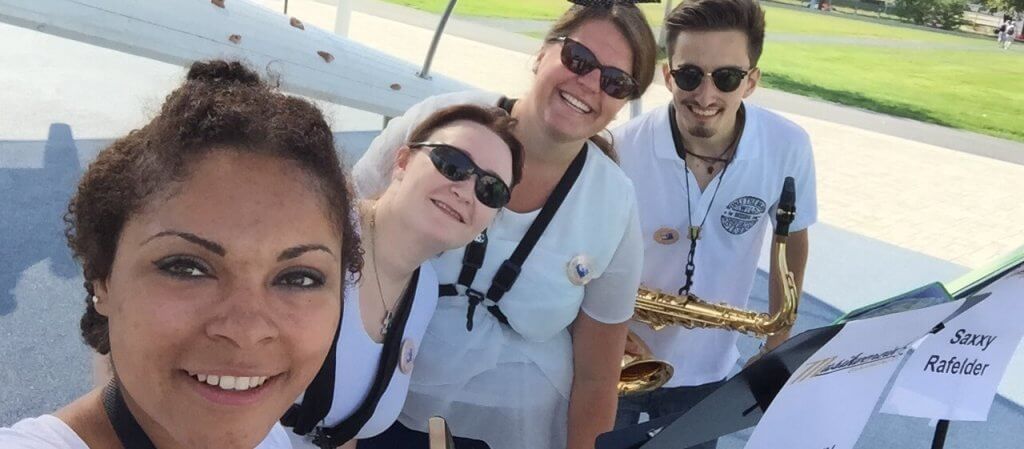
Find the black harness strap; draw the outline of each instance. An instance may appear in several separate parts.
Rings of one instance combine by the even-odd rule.
[[[307,398],[332,398],[334,391],[333,374],[336,364],[336,352],[330,353],[325,363],[332,373],[331,383],[314,381],[306,391],[302,404],[294,404],[282,420],[283,425],[294,427],[294,432],[303,435],[314,430],[313,444],[322,449],[334,449],[355,437],[372,416],[391,381],[401,356],[401,349],[404,333],[416,294],[420,272],[418,268],[413,274],[402,296],[401,303],[390,331],[386,334],[375,378],[365,399],[351,415],[336,426],[328,427],[317,427],[329,411],[330,401],[326,410],[306,410]]]
[[[339,317],[339,323],[327,357],[314,378],[305,390],[301,404],[293,404],[281,419],[281,423],[285,426],[293,428],[293,432],[299,435],[305,435],[312,431],[329,412],[333,402],[333,392],[335,381],[337,343],[340,337],[341,325],[344,315],[344,308]]]
[[[124,449],[155,449],[155,446],[138,423],[125,403],[119,387],[113,378],[103,390],[102,401],[107,415]]]
[[[506,111],[510,116],[512,114],[512,110],[517,100],[503,96],[499,99],[497,106],[502,109]]]
[[[486,299],[494,303],[487,307],[488,311],[502,323],[508,325],[508,319],[501,311],[497,303],[512,287],[516,281],[527,258],[563,202],[582,171],[587,156],[587,147],[585,143],[564,174],[510,257],[503,262],[492,279],[491,284],[485,295],[473,289],[472,284],[478,269],[482,266],[486,254],[487,238],[486,230],[466,247],[463,259],[463,265],[457,283],[465,288],[465,294],[468,298],[467,321],[467,331],[472,331],[475,308]],[[439,296],[458,296],[458,290],[455,284],[444,284],[439,287]]]

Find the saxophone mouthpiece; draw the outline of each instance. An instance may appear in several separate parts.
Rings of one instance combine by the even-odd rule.
[[[788,236],[789,232],[789,227],[795,216],[796,209],[795,204],[796,198],[795,185],[795,181],[793,177],[785,177],[784,184],[779,200],[776,215],[776,222],[775,235],[783,237]]]

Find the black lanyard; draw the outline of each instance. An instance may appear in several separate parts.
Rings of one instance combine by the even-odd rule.
[[[718,181],[711,199],[699,226],[694,227],[692,221],[692,214],[690,205],[689,172],[686,162],[686,156],[687,152],[677,123],[674,105],[669,104],[669,122],[673,140],[677,153],[682,160],[684,168],[684,180],[686,187],[686,196],[688,219],[688,228],[686,234],[690,243],[685,270],[685,284],[678,290],[677,295],[688,295],[693,282],[693,277],[695,270],[694,258],[698,240],[725,176],[727,170],[735,154],[729,158],[718,177]],[[745,125],[745,117],[744,106],[741,105],[737,114],[739,121],[734,138],[730,145],[730,150],[736,150],[741,135]]]
[[[586,160],[587,144],[585,143],[559,181],[555,188],[510,257],[503,262],[497,271],[486,294],[473,289],[472,284],[478,269],[482,266],[486,254],[487,238],[486,230],[475,240],[466,247],[463,259],[463,265],[457,283],[465,288],[465,294],[468,299],[467,322],[466,326],[468,331],[472,331],[475,308],[486,299],[494,303],[487,306],[488,311],[502,323],[508,325],[507,317],[500,311],[497,303],[512,287],[520,274],[522,266],[581,173]],[[439,297],[459,296],[456,284],[442,284],[439,288]]]
[[[102,395],[103,404],[108,417],[122,446],[126,449],[155,449],[154,445],[145,432],[138,423],[125,403],[119,387],[116,380],[112,379],[104,389]]]
[[[372,416],[391,381],[401,356],[401,346],[405,329],[415,297],[420,273],[418,267],[406,287],[390,331],[386,334],[374,381],[361,405],[339,424],[331,427],[318,426],[330,411],[335,387],[334,373],[336,365],[336,353],[337,337],[322,368],[305,392],[302,404],[293,405],[281,420],[285,426],[293,427],[294,433],[302,435],[314,431],[313,444],[320,448],[333,449],[354,438]]]

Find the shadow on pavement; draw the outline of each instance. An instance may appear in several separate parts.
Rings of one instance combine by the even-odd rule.
[[[60,123],[50,124],[49,134],[46,141],[0,142],[3,151],[26,155],[43,147],[43,168],[10,168],[0,165],[0,206],[0,234],[4,243],[0,247],[0,316],[12,313],[17,306],[13,291],[21,273],[41,260],[50,259],[51,267],[59,276],[68,277],[76,275],[79,271],[65,243],[63,217],[69,199],[81,174],[77,149],[70,126]]]

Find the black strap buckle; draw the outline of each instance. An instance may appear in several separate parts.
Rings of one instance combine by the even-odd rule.
[[[473,329],[474,316],[476,307],[484,300],[484,295],[480,292],[468,287],[467,288],[465,293],[468,299],[467,320],[466,329],[471,332]]]
[[[341,444],[336,442],[335,442],[331,435],[323,431],[323,427],[317,426],[314,430],[313,440],[312,441],[315,446],[322,449],[335,449]]]
[[[484,257],[483,254],[486,248],[474,242],[468,246],[464,252],[462,263],[464,267],[469,267],[475,269],[481,269]]]
[[[503,295],[511,289],[521,272],[521,267],[510,260],[505,260],[497,271],[492,282],[492,286],[500,290]],[[501,298],[492,298],[491,299],[496,301]]]
[[[467,245],[464,251],[462,262],[464,267],[464,271],[466,266],[475,269],[481,269],[485,256],[488,239],[486,231],[485,230]]]

